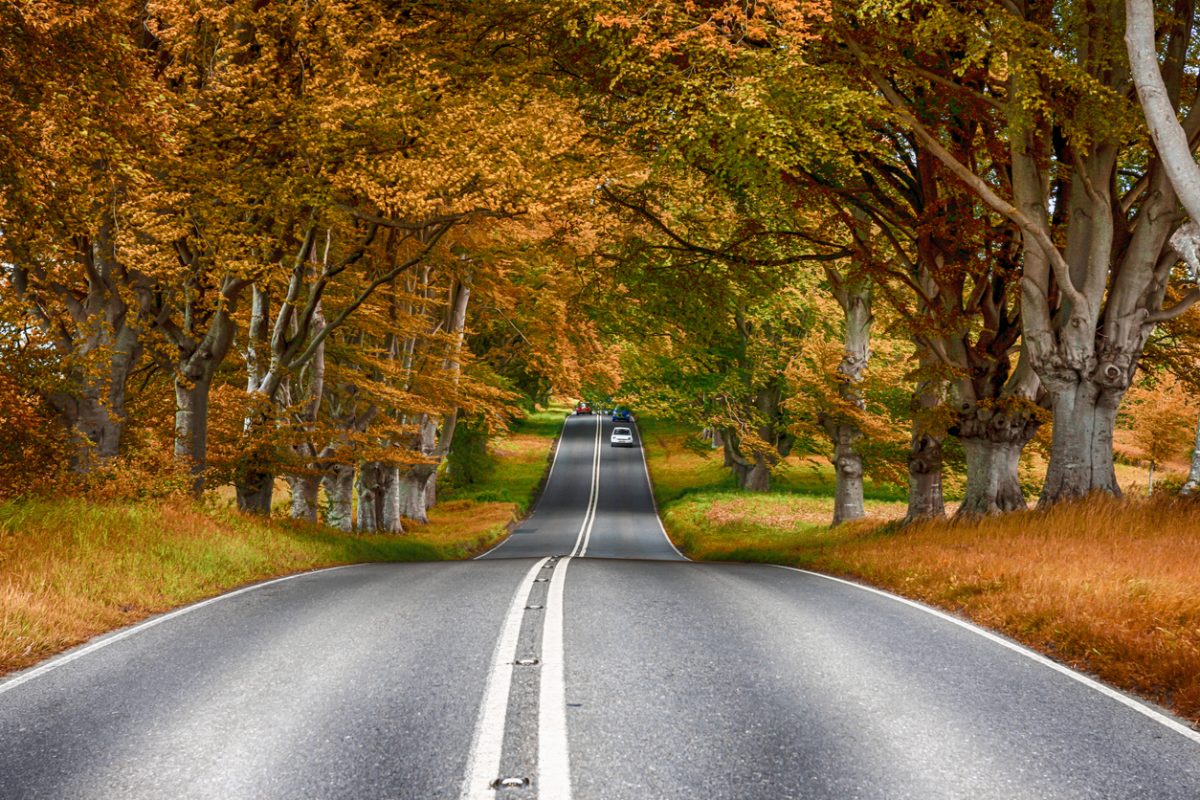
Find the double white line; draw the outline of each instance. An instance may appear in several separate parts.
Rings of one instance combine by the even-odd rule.
[[[602,419],[598,416],[596,420],[596,427],[593,452],[591,480],[589,499],[584,518],[571,554],[573,556],[582,556],[586,555],[595,518],[598,501],[602,431]]]
[[[544,620],[539,660],[538,761],[535,789],[542,800],[571,800],[570,767],[566,722],[563,631],[564,627],[563,600],[566,573],[571,557],[586,555],[597,507],[602,431],[602,421],[597,417],[593,453],[590,495],[585,517],[570,555],[558,559],[546,557],[534,564],[522,579],[510,603],[493,656],[461,795],[462,800],[496,800],[496,781],[501,778],[500,771],[513,672],[517,665],[520,630],[538,579],[547,570],[551,570],[544,608]]]

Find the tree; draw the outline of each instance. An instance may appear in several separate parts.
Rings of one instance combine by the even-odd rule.
[[[1060,3],[1036,6],[1017,3],[1003,7],[931,5],[929,16],[914,24],[865,6],[843,27],[843,37],[899,122],[993,211],[1015,224],[1022,234],[1022,340],[1030,366],[1049,395],[1054,423],[1050,462],[1041,502],[1047,504],[1097,491],[1119,494],[1112,465],[1112,432],[1118,405],[1133,376],[1141,351],[1156,324],[1183,311],[1182,307],[1163,308],[1163,296],[1175,259],[1167,243],[1178,223],[1176,196],[1159,156],[1142,148],[1125,93],[1129,75],[1119,44],[1121,17],[1117,3],[1069,11]],[[912,101],[897,90],[897,71],[921,74],[918,54],[952,45],[982,67],[1009,146],[1010,172],[991,173],[965,162],[919,119]],[[910,49],[867,49],[856,41],[858,25],[888,25],[907,34]],[[1171,85],[1181,86],[1190,34],[1190,4],[1186,20],[1166,28],[1166,49],[1181,56],[1168,64]],[[1200,128],[1200,113],[1191,113],[1186,129]],[[970,89],[956,80],[955,89]]]

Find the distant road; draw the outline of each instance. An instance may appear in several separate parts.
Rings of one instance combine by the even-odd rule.
[[[351,798],[358,800],[539,797],[545,800],[784,800],[791,798],[850,800],[1200,798],[1200,737],[1151,709],[1099,690],[1000,641],[921,607],[844,582],[774,566],[689,563],[670,545],[657,521],[640,448],[610,448],[611,422],[585,416],[568,418],[546,490],[534,513],[501,545],[474,562],[356,566],[311,573],[230,595],[16,676],[0,684],[0,798],[163,798]]]

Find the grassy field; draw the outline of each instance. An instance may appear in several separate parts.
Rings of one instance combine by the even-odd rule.
[[[1043,512],[1030,511],[971,523],[936,522],[902,529],[889,520],[904,508],[877,489],[868,505],[872,519],[831,529],[832,485],[785,476],[769,494],[747,495],[737,491],[722,473],[719,459],[705,459],[684,449],[682,430],[643,419],[649,466],[665,524],[677,546],[694,559],[780,563],[856,579],[938,606],[1006,634],[1050,656],[1159,703],[1196,722],[1200,722],[1200,506],[1195,501],[1097,498]]]
[[[505,437],[492,443],[491,450],[498,460],[498,467],[487,481],[477,486],[445,491],[445,499],[466,500],[482,503],[500,502],[514,504],[516,512],[523,514],[527,512],[534,495],[547,471],[549,446],[562,429],[564,418],[569,411],[568,406],[552,406],[531,414],[513,431]]]
[[[237,513],[220,502],[200,503],[187,499],[99,504],[77,498],[35,499],[0,503],[0,674],[22,668],[104,632],[247,583],[325,566],[372,561],[425,561],[463,558],[492,546],[530,504],[546,470],[553,441],[566,410],[557,408],[534,415],[493,447],[499,463],[491,480],[466,492],[447,495],[432,511],[428,525],[410,525],[405,534],[361,536],[281,519],[267,520]]]

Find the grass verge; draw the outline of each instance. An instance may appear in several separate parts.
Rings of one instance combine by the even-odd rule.
[[[410,525],[404,535],[356,535],[287,520],[258,518],[188,500],[94,503],[81,498],[33,499],[0,503],[0,675],[28,666],[97,635],[178,606],[213,596],[244,584],[311,569],[349,563],[447,560],[464,558],[494,545],[530,504],[548,466],[549,452],[566,410],[554,409],[536,414],[496,444],[497,468],[490,480],[456,496],[451,495],[432,509],[428,525]]]
[[[942,608],[1011,637],[1058,660],[1160,704],[1200,724],[1200,509],[1194,501],[1094,498],[1045,511],[1010,514],[973,523],[934,522],[902,529],[879,518],[829,529],[832,496],[824,492],[786,487],[763,495],[746,495],[714,478],[713,464],[700,464],[671,433],[656,435],[652,427],[647,436],[647,454],[666,528],[681,551],[697,560],[765,562],[796,566],[859,580]]]

